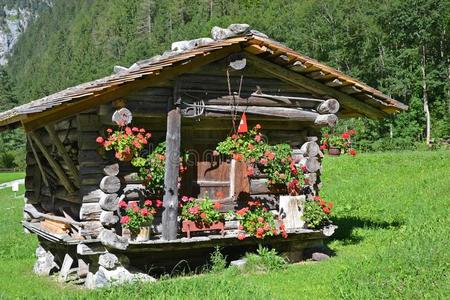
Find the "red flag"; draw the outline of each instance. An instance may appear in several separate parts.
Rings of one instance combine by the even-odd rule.
[[[243,112],[239,125],[237,132],[240,133],[244,133],[248,132],[248,129],[246,116],[245,112]]]

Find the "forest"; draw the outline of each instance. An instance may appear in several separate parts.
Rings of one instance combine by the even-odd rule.
[[[4,110],[77,84],[111,74],[114,65],[129,66],[138,60],[148,58],[170,48],[171,42],[211,35],[209,31],[215,25],[225,27],[232,23],[246,23],[295,50],[336,68],[361,80],[409,106],[409,111],[378,121],[361,118],[342,121],[338,127],[357,129],[357,148],[362,151],[385,151],[436,147],[448,143],[450,130],[450,0],[331,0],[327,1],[237,0],[108,0],[83,0],[73,1],[53,0],[51,4],[42,6],[29,5],[33,9],[39,9],[39,15],[20,37],[5,66],[0,72],[0,109]],[[23,166],[23,145],[25,140],[22,132],[9,132],[0,135],[0,167]]]

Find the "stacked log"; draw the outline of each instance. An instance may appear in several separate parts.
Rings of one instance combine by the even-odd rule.
[[[316,137],[307,137],[307,141],[298,150],[293,153],[294,158],[297,162],[297,164],[301,166],[304,172],[304,189],[308,198],[318,195],[320,185],[320,181],[321,159],[323,155],[317,142],[318,138]]]
[[[101,198],[105,197],[105,193],[98,187],[104,175],[103,168],[108,164],[108,160],[99,155],[96,140],[98,136],[104,134],[102,125],[97,110],[90,110],[77,115],[78,131],[78,139],[79,151],[78,155],[79,165],[79,170],[81,181],[80,193],[82,200],[81,207],[79,213],[79,218],[84,225],[81,234],[87,239],[96,238],[104,228],[100,220],[100,216],[103,210],[100,205]]]

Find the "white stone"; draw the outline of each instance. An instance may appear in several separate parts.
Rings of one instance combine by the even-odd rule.
[[[120,266],[112,270],[108,270],[101,266],[96,274],[97,282],[103,285],[106,278],[107,283],[112,284],[121,284],[134,281],[157,281],[154,278],[146,274],[138,272],[132,273],[125,268]]]
[[[227,29],[231,31],[237,35],[241,35],[246,33],[249,32],[250,28],[250,25],[246,24],[230,24]]]
[[[85,280],[85,287],[88,289],[94,289],[96,287],[95,282],[95,275],[91,272],[89,272],[86,277]]]
[[[231,30],[222,28],[217,26],[214,26],[211,31],[211,35],[214,40],[221,40],[226,39],[237,35],[233,32]]]
[[[243,259],[235,260],[230,262],[230,266],[235,266],[239,268],[243,268],[247,262],[247,261],[244,257]]]
[[[99,265],[104,267],[107,269],[113,269],[119,262],[119,260],[117,256],[113,254],[109,253],[106,253],[99,256]]]
[[[314,252],[312,255],[312,260],[317,261],[321,261],[329,259],[330,257],[326,254],[319,252]]]
[[[264,38],[268,38],[269,37],[265,34],[257,30],[252,30],[254,29],[250,30],[250,33],[254,35],[259,36]]]
[[[116,215],[114,215],[114,212],[110,211],[102,211],[99,218],[101,223],[105,226],[111,226],[115,224],[119,221],[119,217]]]
[[[331,224],[332,225],[325,226],[322,230],[323,234],[328,237],[334,234],[335,230],[339,227],[338,226]]]
[[[126,238],[119,236],[112,231],[111,230],[103,229],[100,233],[98,237],[99,238],[103,245],[117,249],[121,250],[125,250],[128,246],[129,242]]]
[[[113,71],[116,74],[123,73],[128,71],[128,68],[121,66],[114,66]]]
[[[46,251],[40,246],[36,249],[36,253],[37,259],[33,267],[33,272],[38,275],[41,276],[46,276],[50,275],[51,271],[54,270],[59,269],[58,265],[54,262],[54,257],[52,253]]]

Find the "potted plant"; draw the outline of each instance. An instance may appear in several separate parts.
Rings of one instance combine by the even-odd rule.
[[[213,203],[207,195],[204,199],[189,198],[183,195],[182,200],[182,209],[181,213],[182,225],[182,232],[187,233],[187,237],[190,238],[191,232],[200,231],[220,230],[222,235],[224,234],[224,217],[219,211],[222,205],[218,202]]]
[[[123,200],[119,201],[119,206],[123,212],[121,217],[120,222],[125,229],[129,230],[130,234],[130,239],[137,241],[146,241],[149,239],[151,232],[151,224],[157,211],[152,207],[152,200],[146,200],[141,208],[138,203],[139,202],[133,201],[128,203]]]
[[[116,130],[109,128],[106,130],[107,134],[106,139],[101,136],[97,137],[96,142],[106,150],[114,150],[116,158],[121,161],[131,161],[133,158],[138,156],[143,148],[148,142],[147,139],[151,138],[151,133],[147,132],[144,128],[142,128],[123,126]]]
[[[288,236],[284,225],[280,222],[278,220],[277,216],[275,215],[262,205],[260,201],[249,201],[247,206],[235,212],[236,217],[239,221],[239,233],[236,237],[240,240],[242,240],[249,236],[253,236],[259,239],[263,239],[270,236],[275,236],[281,234],[285,239]]]
[[[232,157],[237,160],[241,160],[247,162],[247,174],[249,178],[267,178],[268,189],[275,193],[281,193],[285,192],[295,195],[299,193],[303,182],[303,173],[301,169],[292,158],[292,150],[289,144],[284,144],[270,145],[265,142],[261,133],[260,134],[261,125],[258,124],[248,132],[242,134],[236,133],[219,143],[216,149],[217,153]]]
[[[356,154],[356,150],[351,147],[351,136],[357,134],[355,130],[351,129],[342,133],[334,133],[332,134],[328,133],[324,133],[321,143],[320,150],[328,150],[328,154],[331,155],[338,156],[342,153],[347,153],[353,156],[357,155]]]
[[[147,192],[154,197],[162,197],[164,188],[165,160],[166,160],[165,153],[166,148],[164,141],[156,146],[154,150],[145,157],[137,157],[132,160],[131,164],[139,169],[138,173],[139,177],[143,180],[146,187]],[[183,162],[184,162],[184,158],[182,156],[180,159],[180,175],[186,171],[186,167]]]
[[[311,200],[307,200],[304,205],[304,209],[302,218],[305,222],[308,228],[315,229],[321,228],[327,225],[331,224],[330,216],[331,214],[331,210],[333,207],[333,203],[324,201],[321,197],[316,196]]]

